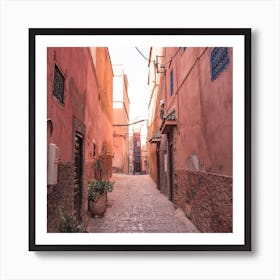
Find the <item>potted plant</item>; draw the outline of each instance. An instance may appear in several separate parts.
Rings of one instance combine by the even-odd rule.
[[[113,189],[114,182],[99,180],[90,180],[88,186],[88,203],[89,211],[92,217],[99,216],[103,216],[106,210],[107,204],[107,192],[111,192]]]

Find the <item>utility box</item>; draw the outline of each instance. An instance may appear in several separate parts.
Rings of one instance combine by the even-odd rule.
[[[48,150],[47,169],[47,185],[56,185],[57,183],[58,165],[59,153],[59,149],[57,145],[52,143],[51,142],[48,146]]]

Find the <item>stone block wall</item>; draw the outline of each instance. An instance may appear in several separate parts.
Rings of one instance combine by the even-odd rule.
[[[60,213],[67,213],[73,216],[74,206],[74,164],[72,163],[59,162],[58,167],[58,178],[57,185],[53,187],[51,191],[48,193],[47,204],[47,232],[58,232],[59,218]]]
[[[174,189],[174,203],[184,210],[185,214],[189,217],[198,229],[202,232],[206,232],[210,233],[215,232],[232,232],[232,177],[230,177],[204,172],[194,172],[183,170],[176,170],[174,176],[174,182],[176,186]]]

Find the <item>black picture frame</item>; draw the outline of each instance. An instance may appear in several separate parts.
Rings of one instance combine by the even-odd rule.
[[[30,28],[29,31],[29,250],[32,251],[251,251],[251,152],[251,28],[197,28],[187,29],[183,28],[171,29],[155,29],[151,28],[143,29],[132,28],[130,29],[109,29],[105,28],[93,29],[86,28],[82,29],[71,28],[67,29],[53,28]],[[67,35],[76,36],[122,35],[127,36],[136,35],[171,36],[175,35],[180,36],[192,35],[197,36],[210,36],[214,35],[221,36],[242,36],[244,40],[244,108],[239,109],[244,111],[244,117],[245,121],[244,126],[244,202],[244,244],[177,244],[179,245],[165,244],[144,245],[136,244],[123,245],[117,244],[84,244],[40,244],[36,242],[36,189],[46,187],[36,185],[36,173],[40,166],[36,159],[36,97],[38,93],[36,91],[36,76],[37,72],[36,65],[36,40],[37,36],[50,36],[63,36]]]

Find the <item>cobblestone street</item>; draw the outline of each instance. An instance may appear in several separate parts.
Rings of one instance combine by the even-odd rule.
[[[198,232],[198,231],[189,219],[184,214],[181,209],[175,209],[174,205],[162,194],[158,191],[155,184],[149,176],[150,175],[128,175],[114,174],[111,181],[115,181],[113,192],[108,193],[108,206],[103,218],[90,218],[87,228],[87,232],[98,233],[103,233],[124,232],[128,233],[137,232],[146,232],[144,233],[153,232],[171,233],[188,232]]]

